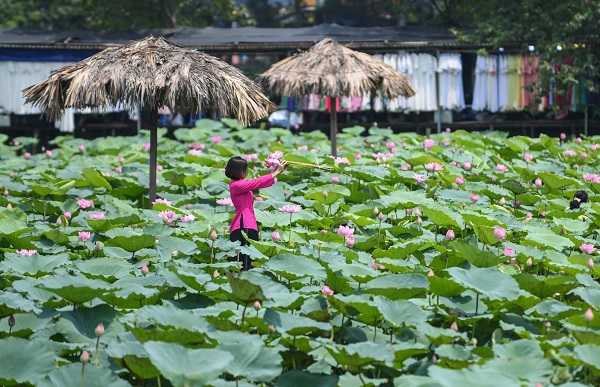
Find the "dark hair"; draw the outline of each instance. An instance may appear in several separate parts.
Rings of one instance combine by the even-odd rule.
[[[580,208],[580,204],[588,201],[588,195],[585,191],[581,190],[578,190],[575,194],[573,199],[570,203],[570,208],[571,210]]]
[[[229,178],[233,180],[239,180],[243,178],[247,173],[247,169],[248,165],[246,160],[238,155],[234,157],[230,158],[225,168],[225,175]]]

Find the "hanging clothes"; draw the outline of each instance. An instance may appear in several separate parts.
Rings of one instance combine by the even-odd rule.
[[[445,54],[440,55],[438,62],[439,84],[439,101],[441,109],[456,110],[461,110],[465,108],[464,91],[462,73],[462,62],[460,54]]]
[[[487,103],[487,62],[486,57],[481,56],[477,56],[476,60],[475,71],[475,78],[473,94],[473,98],[471,106],[472,110],[477,111],[482,111],[486,109]]]
[[[522,73],[521,62],[521,57],[517,55],[509,55],[507,58],[507,65],[508,69],[507,78],[507,98],[508,102],[505,110],[513,111],[522,109],[520,77]]]

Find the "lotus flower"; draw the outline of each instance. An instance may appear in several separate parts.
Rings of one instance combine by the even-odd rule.
[[[588,254],[593,254],[596,249],[593,244],[587,244],[583,243],[580,247],[580,250]]]
[[[88,363],[89,361],[89,353],[85,350],[81,353],[80,358],[81,363]]]
[[[451,241],[451,240],[455,239],[455,234],[453,230],[451,229],[449,229],[446,234],[446,238]]]
[[[504,166],[506,165],[501,164],[497,164],[496,167],[497,171],[501,172],[502,173],[506,173],[508,171],[508,167]]]
[[[296,205],[288,204],[279,209],[281,212],[286,213],[298,213],[302,209],[301,205]]]
[[[143,276],[146,276],[148,274],[149,270],[147,265],[143,265],[141,269],[141,272]]]
[[[428,150],[432,148],[435,144],[435,141],[431,139],[426,139],[423,141],[423,145],[426,150]]]
[[[385,270],[386,268],[385,266],[376,262],[375,259],[372,259],[372,268],[375,270]]]
[[[39,251],[35,250],[31,250],[24,249],[16,251],[16,254],[26,256],[32,256],[32,255],[37,253]]]
[[[105,219],[105,214],[103,213],[94,213],[90,214],[90,219],[101,220],[101,219]]]
[[[455,182],[458,186],[462,186],[465,182],[465,179],[463,177],[457,176],[455,180]]]
[[[210,239],[214,240],[217,239],[217,233],[216,229],[213,229],[210,234]]]
[[[529,163],[530,162],[533,160],[534,156],[528,153],[525,153],[524,156],[524,160]]]
[[[326,284],[321,290],[321,292],[325,295],[330,295],[328,296],[334,295],[334,291],[327,286]]]
[[[91,233],[89,232],[79,232],[78,235],[78,239],[83,242],[85,242],[90,239],[91,235]]]
[[[332,182],[332,183],[336,184],[339,183],[339,178],[337,176],[333,176],[331,180]]]
[[[99,323],[95,329],[95,333],[96,337],[99,337],[103,335],[105,331],[105,329],[102,323]]]
[[[78,206],[82,209],[90,208],[94,206],[94,204],[93,200],[79,199],[77,202]]]
[[[443,170],[443,166],[437,163],[428,163],[424,165],[424,166],[427,171],[439,171]]]
[[[419,183],[424,183],[427,177],[427,176],[420,174],[415,174],[411,177]]]
[[[354,237],[354,235],[350,235],[345,238],[345,243],[347,247],[351,248],[353,247],[355,242]]]
[[[184,223],[191,223],[195,221],[195,216],[190,214],[189,214],[187,215],[186,215],[181,218],[181,222]]]
[[[272,240],[276,242],[280,240],[281,239],[280,236],[279,232],[275,231],[273,231],[271,235]]]
[[[506,230],[502,227],[496,227],[494,230],[493,234],[496,239],[500,241],[503,241],[506,237]]]
[[[338,228],[337,233],[342,236],[346,237],[350,236],[354,234],[354,229],[348,226],[340,225]]]
[[[479,198],[478,194],[471,194],[471,198],[470,196],[472,202],[475,203],[477,202]]]
[[[233,206],[233,204],[231,198],[227,197],[229,198],[217,199],[216,202],[217,204],[227,206]]]
[[[253,307],[256,311],[257,311],[261,309],[261,305],[259,301],[258,300],[254,302]]]

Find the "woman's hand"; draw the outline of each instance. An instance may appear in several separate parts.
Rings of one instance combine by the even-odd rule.
[[[289,165],[287,161],[283,161],[276,167],[275,171],[272,172],[272,176],[275,177],[284,171],[286,170]]]

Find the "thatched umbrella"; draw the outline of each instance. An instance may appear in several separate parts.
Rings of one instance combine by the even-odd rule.
[[[374,96],[378,93],[385,98],[394,98],[400,96],[408,97],[413,96],[416,92],[409,82],[407,76],[399,73],[393,68],[374,56],[352,50],[327,37],[306,51],[299,53],[275,63],[270,69],[258,77],[259,83],[269,94],[300,97],[310,94],[317,94],[332,98],[331,105],[331,147],[332,155],[336,156],[337,117],[336,106],[338,97],[347,97]]]
[[[44,81],[24,89],[23,94],[27,101],[41,107],[43,115],[52,121],[60,118],[65,108],[99,108],[114,106],[118,103],[132,109],[138,107],[142,110],[150,113],[150,183],[149,192],[150,204],[156,199],[157,122],[158,108],[167,107],[172,111],[185,114],[209,111],[219,117],[235,117],[243,125],[259,120],[276,108],[255,83],[248,79],[241,71],[210,55],[172,43],[160,37],[150,37],[121,46],[108,48],[82,61],[61,68]]]

